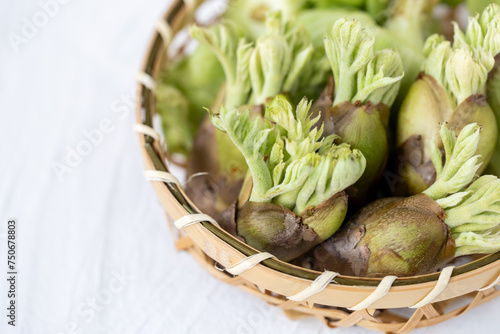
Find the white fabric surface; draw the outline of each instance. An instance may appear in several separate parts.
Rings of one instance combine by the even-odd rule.
[[[0,117],[0,250],[1,281],[0,286],[0,333],[54,334],[59,333],[278,333],[333,332],[315,319],[290,321],[282,313],[256,298],[212,278],[186,254],[175,252],[162,210],[149,182],[144,181],[142,160],[136,135],[130,130],[135,119],[134,105],[126,105],[134,97],[135,79],[155,23],[168,6],[168,0],[126,1],[68,0],[42,28],[15,52],[8,38],[9,33],[20,34],[25,17],[29,20],[40,11],[39,0],[3,1],[0,6],[0,99],[2,106]],[[13,330],[6,326],[5,242],[6,220],[13,216],[19,220],[19,299],[18,326]],[[500,299],[472,310],[465,316],[417,333],[498,333]],[[64,163],[68,149],[77,149],[85,140],[84,132],[98,128],[103,121],[109,130],[89,151],[74,168],[59,179],[53,168],[54,162]],[[368,333],[362,328],[338,329],[334,333]]]

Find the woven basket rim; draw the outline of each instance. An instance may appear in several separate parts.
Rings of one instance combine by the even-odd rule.
[[[159,33],[155,32],[149,46],[141,70],[145,73],[156,79],[159,72],[159,67],[165,52],[165,45]],[[142,124],[152,126],[152,120],[155,113],[155,102],[154,93],[142,84],[138,84],[137,121]],[[500,251],[456,267],[451,274],[453,278],[479,273],[487,268],[500,266]],[[267,259],[260,264],[285,275],[291,275],[295,277],[310,280],[316,279],[322,272],[302,268],[276,259]],[[159,171],[168,172],[163,153],[157,142],[147,135],[140,135],[143,144],[144,158],[147,164]],[[218,238],[222,242],[227,244],[245,256],[255,255],[257,251],[234,237],[222,229],[208,222],[202,222],[200,225]],[[338,285],[357,287],[376,287],[383,278],[359,277],[345,276],[341,275],[336,278]],[[200,213],[178,186],[173,184],[164,183],[163,187],[176,199],[178,205],[183,207],[188,214]],[[437,281],[441,273],[437,272],[429,274],[407,277],[398,277],[393,286],[411,286]],[[172,5],[167,11],[164,18],[170,25],[174,26],[179,13],[186,9],[183,1],[174,1]],[[196,0],[196,5],[204,1]]]

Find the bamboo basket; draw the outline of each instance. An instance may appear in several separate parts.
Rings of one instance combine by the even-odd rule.
[[[223,230],[209,217],[201,213],[185,194],[179,183],[168,171],[166,160],[158,134],[153,129],[153,118],[155,114],[155,82],[173,39],[175,35],[193,21],[195,12],[203,0],[174,0],[166,14],[156,25],[157,29],[150,43],[138,80],[137,124],[135,128],[138,132],[146,168],[145,177],[150,180],[166,212],[175,240],[176,249],[188,252],[211,274],[222,281],[235,286],[262,299],[271,305],[282,308],[289,318],[296,319],[308,316],[318,317],[329,327],[348,327],[356,325],[388,333],[410,333],[413,329],[434,325],[458,316],[500,295],[496,287],[500,280],[500,253],[492,254],[460,266],[449,266],[440,272],[421,276],[398,278],[389,276],[382,279],[341,276],[330,272],[323,273],[302,268],[280,261],[266,253],[261,253],[238,240]],[[394,309],[407,308],[408,316],[403,316]],[[464,306],[452,307],[458,301]]]

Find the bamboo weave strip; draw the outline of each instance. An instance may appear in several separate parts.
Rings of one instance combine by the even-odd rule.
[[[144,124],[136,123],[138,124],[134,124],[133,129],[133,131],[146,135],[147,135],[157,141],[161,138],[160,137],[158,133],[151,127]]]
[[[137,81],[143,85],[147,88],[152,91],[155,91],[157,86],[157,84],[153,78],[148,74],[144,72],[138,72],[136,76]]]
[[[148,170],[144,172],[144,173],[146,180],[153,181],[157,181],[176,184],[180,186],[181,184],[179,180],[176,177],[170,173],[161,171],[152,170]]]
[[[438,280],[433,290],[425,297],[419,302],[409,308],[420,308],[432,302],[439,294],[445,290],[448,283],[451,277],[452,272],[455,267],[453,266],[448,266],[442,270]]]
[[[312,296],[320,292],[325,289],[327,285],[331,283],[334,278],[339,275],[339,273],[328,271],[326,271],[323,273],[311,283],[311,285],[304,290],[292,296],[286,297],[292,301],[303,301]]]
[[[193,214],[191,215],[187,215],[180,218],[175,221],[174,224],[176,228],[180,230],[188,226],[205,221],[211,222],[212,224],[217,225],[219,224],[214,220],[214,219],[209,216],[205,214]]]
[[[237,276],[246,271],[252,268],[263,261],[270,258],[275,257],[272,254],[265,252],[261,253],[258,253],[254,255],[248,257],[242,260],[231,267],[225,269],[227,272],[235,276]]]

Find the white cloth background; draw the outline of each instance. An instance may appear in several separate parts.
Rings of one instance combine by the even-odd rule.
[[[66,0],[45,23],[38,0],[3,1],[0,6],[0,238],[0,323],[0,333],[54,334],[59,333],[152,333],[332,333],[316,319],[290,321],[277,309],[271,308],[258,299],[212,278],[186,254],[175,252],[162,209],[150,184],[142,179],[143,164],[137,137],[130,129],[136,118],[132,103],[135,79],[156,21],[168,6],[168,0],[126,1]],[[4,277],[6,261],[6,221],[13,216],[19,221],[19,244],[18,326],[14,331],[6,326],[6,286]],[[465,316],[417,333],[498,333],[500,299],[472,310]],[[53,167],[54,163],[64,164],[68,150],[87,150],[88,154],[79,161],[73,160],[72,169],[59,178]],[[34,20],[43,27],[28,34],[16,53],[9,39],[15,34],[23,37],[23,25]],[[335,333],[368,333],[363,328],[335,329]],[[93,131],[104,123],[108,132],[100,138]],[[94,144],[85,146],[85,132],[94,134]]]

